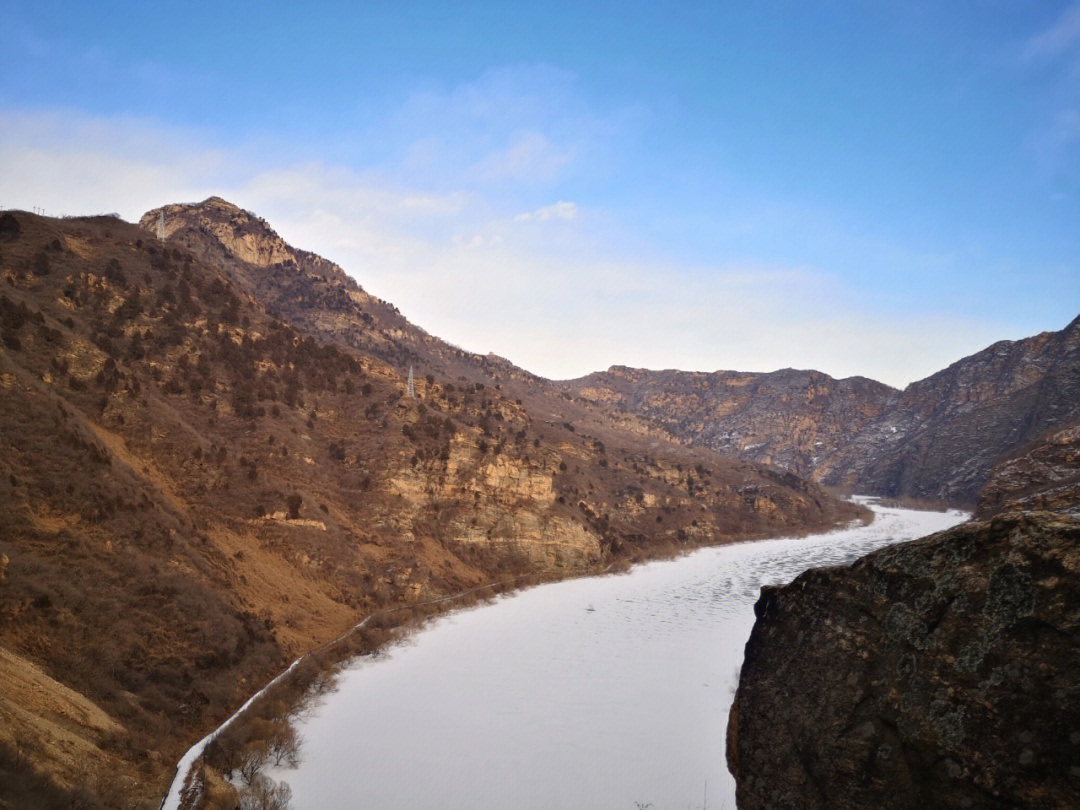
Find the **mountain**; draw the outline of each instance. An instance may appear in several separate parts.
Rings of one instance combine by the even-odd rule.
[[[827,485],[868,494],[910,497],[973,505],[995,462],[1052,429],[1080,418],[1080,321],[1079,317],[1059,332],[1047,332],[1022,340],[1000,342],[900,391],[861,377],[836,380],[818,372],[787,370],[767,373],[652,371],[617,367],[561,384],[570,395],[614,412],[641,415],[690,445],[711,447],[727,455],[777,466]]]
[[[1075,687],[1080,664],[1075,640],[1080,628],[1080,423],[1076,422],[1077,321],[1061,332],[995,345],[905,390],[878,425],[896,428],[903,441],[856,470],[861,487],[883,490],[947,483],[946,493],[966,495],[982,481],[974,521],[935,535],[875,552],[848,566],[808,571],[788,585],[762,589],[728,725],[727,756],[740,808],[839,808],[851,810],[988,807],[1072,808],[1080,804],[1080,783],[1073,763],[1079,742],[1080,695]]]
[[[772,465],[808,477],[833,481],[854,463],[857,451],[852,439],[887,414],[899,399],[900,392],[875,381],[859,377],[837,380],[819,372],[788,369],[766,374],[725,371],[706,373],[669,370],[653,371],[616,366],[564,384],[566,389],[582,400],[607,406],[609,410],[641,415],[694,446],[708,446],[724,454]]]
[[[635,414],[612,415],[496,357],[467,354],[408,323],[392,306],[367,294],[335,264],[287,245],[264,221],[220,199],[198,204],[165,207],[166,241],[155,236],[162,212],[150,212],[141,227],[110,217],[49,219],[22,212],[0,213],[0,681],[0,806],[152,806],[161,795],[179,755],[292,658],[327,641],[379,607],[416,603],[528,572],[560,577],[712,543],[824,529],[864,514],[793,475],[682,444]],[[416,367],[415,398],[405,382],[409,367]]]

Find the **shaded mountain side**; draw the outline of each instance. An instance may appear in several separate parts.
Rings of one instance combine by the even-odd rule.
[[[1080,317],[1058,332],[1046,332],[1024,340],[999,342],[976,354],[956,362],[944,370],[909,386],[891,413],[871,430],[896,427],[902,439],[879,443],[880,451],[866,457],[866,464],[853,466],[847,480],[871,491],[974,503],[992,467],[1002,455],[1013,452],[1056,426],[1064,426],[1080,417]]]
[[[178,755],[291,658],[336,635],[373,608],[438,596],[522,571],[593,571],[612,562],[729,540],[822,529],[861,515],[805,481],[674,442],[633,416],[613,424],[600,410],[545,389],[544,383],[502,362],[467,356],[395,319],[391,308],[365,295],[319,258],[293,251],[283,266],[256,238],[215,255],[209,235],[160,242],[145,230],[109,217],[54,220],[19,212],[0,215],[0,647],[86,698],[107,719],[77,734],[96,750],[77,765],[59,755],[60,737],[41,733],[38,708],[18,704],[0,731],[0,744],[17,746],[23,761],[49,764],[58,795],[78,794],[89,808],[104,774],[140,807],[160,796]],[[407,396],[398,356],[401,345],[425,360],[416,400]],[[348,305],[330,291],[349,286]],[[305,305],[305,278],[318,305]]]
[[[997,460],[1052,429],[1080,418],[1080,317],[1058,332],[1047,332],[1024,340],[1000,342],[900,391],[863,378],[836,380],[818,372],[785,370],[768,374],[657,372],[617,367],[561,384],[570,394],[608,408],[642,415],[688,443],[712,447],[725,454],[782,467],[824,484],[871,494],[925,498],[971,505]]]
[[[643,416],[693,445],[710,447],[722,453],[780,467],[806,477],[835,478],[855,463],[853,437],[887,413],[899,398],[900,392],[872,380],[857,377],[837,380],[819,372],[787,369],[772,373],[652,371],[617,366],[562,385],[582,399]]]
[[[1045,510],[1080,516],[1080,424],[1074,424],[1064,429],[1053,432],[1003,460],[994,467],[980,495],[975,515],[981,520],[1006,511]]]
[[[729,720],[727,754],[741,809],[918,810],[922,808],[1074,808],[1080,805],[1080,689],[1076,676],[1080,669],[1080,520],[1044,512],[1028,512],[976,522],[870,554],[850,566],[806,572],[788,586],[763,588]]]

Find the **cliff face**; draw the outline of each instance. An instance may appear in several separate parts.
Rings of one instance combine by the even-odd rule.
[[[1074,808],[1080,805],[1080,644],[1080,520],[1048,513],[1011,514],[988,522],[972,523],[913,542],[874,553],[846,568],[808,571],[786,587],[763,589],[727,730],[729,767],[736,778],[739,810],[764,808],[910,810],[917,808]]]
[[[819,482],[871,494],[928,498],[972,505],[996,461],[1057,426],[1064,426],[1080,416],[1080,317],[1059,332],[1048,332],[1024,340],[999,342],[900,392],[862,377],[836,380],[817,372],[785,370],[768,374],[656,372],[617,367],[563,385],[577,396],[613,410],[641,414],[690,444],[708,446],[730,455],[779,466]]]
[[[1054,432],[1002,461],[991,472],[989,478],[980,495],[975,517],[986,518],[1005,511],[1026,510],[1047,510],[1080,516],[1080,425],[1073,426]]]

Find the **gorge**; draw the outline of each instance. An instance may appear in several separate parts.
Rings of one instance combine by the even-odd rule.
[[[971,508],[992,521],[953,530],[1003,554],[1017,554],[1005,535],[1069,538],[1076,507],[1080,318],[1060,331],[994,345],[901,392],[862,378],[837,381],[812,370],[763,374],[612,370],[574,381],[548,381],[495,356],[466,352],[416,327],[329,261],[288,245],[264,220],[220,198],[150,210],[137,226],[111,216],[52,219],[25,212],[0,213],[0,512],[0,675],[19,687],[1,696],[0,768],[10,788],[32,804],[151,807],[167,788],[180,755],[290,662],[338,637],[363,617],[522,577],[579,577],[711,546],[722,548],[634,570],[648,616],[617,613],[620,578],[571,580],[437,623],[432,632],[556,593],[572,608],[552,607],[552,627],[569,632],[586,619],[631,624],[688,608],[720,635],[681,639],[696,649],[692,673],[720,646],[740,652],[757,586],[783,583],[809,566],[843,564],[885,542],[913,538],[958,520],[957,515],[880,507],[874,524],[866,507],[844,498],[852,492],[913,498]],[[744,792],[758,784],[772,726],[752,712],[774,704],[764,627],[751,638],[751,660],[738,699],[728,757]],[[830,622],[828,610],[882,611],[855,583],[850,602],[800,604],[779,638],[803,622]],[[589,685],[617,691],[580,696],[583,713],[630,711],[634,683],[616,679]],[[936,611],[951,582],[909,583],[889,568],[913,616]],[[875,710],[891,700],[895,683],[872,674],[866,688]],[[993,573],[970,573],[969,607],[978,615]],[[637,791],[617,800],[662,803],[663,788],[625,778]],[[840,593],[845,569],[795,580]],[[223,808],[236,800],[232,786],[202,762]],[[682,565],[700,591],[687,591],[664,577]],[[687,600],[666,602],[648,583],[653,575]],[[723,734],[725,704],[715,703],[708,735]],[[737,591],[734,625],[724,625],[729,587]],[[243,739],[224,763],[261,744],[256,735]],[[986,763],[959,759],[960,774],[972,774]],[[1075,593],[1062,571],[1055,600]],[[408,649],[391,652],[388,670],[410,657]],[[697,775],[687,774],[687,802],[698,794]],[[1050,521],[1014,516],[1032,511],[1056,513]],[[1046,546],[1068,569],[1067,547]],[[477,672],[464,667],[457,694]],[[568,694],[585,676],[561,680]],[[543,725],[537,717],[520,715],[517,724]],[[454,763],[452,738],[440,757]],[[944,702],[934,718],[960,710]],[[734,667],[708,682],[730,682]],[[825,661],[817,673],[837,681]]]

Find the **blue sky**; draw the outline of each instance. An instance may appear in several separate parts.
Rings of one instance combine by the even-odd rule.
[[[768,2],[748,4],[438,4],[16,3],[0,7],[0,207],[44,207],[48,213],[119,212],[128,219],[157,204],[220,194],[268,218],[288,240],[337,260],[369,290],[394,302],[419,325],[471,350],[495,352],[548,376],[571,376],[614,363],[691,369],[815,367],[835,375],[864,374],[901,386],[999,338],[1059,328],[1080,313],[1080,4],[1073,2]]]

